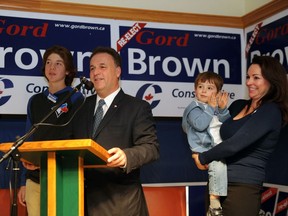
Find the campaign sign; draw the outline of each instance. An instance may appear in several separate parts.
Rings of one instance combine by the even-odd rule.
[[[110,27],[109,25],[61,21],[37,19],[0,16],[0,33],[1,37],[0,56],[0,74],[3,75],[36,76],[41,76],[42,56],[47,48],[54,45],[60,45],[69,49],[73,54],[79,72],[86,76],[89,71],[89,56],[93,48],[98,45],[105,45],[110,46]]]
[[[0,10],[0,38],[1,42],[0,47],[0,114],[26,114],[26,108],[28,100],[33,94],[40,93],[49,85],[43,77],[42,70],[42,58],[46,49],[54,45],[60,45],[69,49],[73,56],[78,78],[81,76],[89,77],[89,60],[91,53],[96,46],[111,46],[111,29],[109,24],[101,24],[100,20],[88,20],[92,22],[90,23],[79,17],[71,17],[56,15],[39,14],[29,13],[29,17],[27,14],[18,12],[13,17],[13,12],[8,13]]]
[[[247,64],[249,65],[255,55],[266,55],[274,57],[278,59],[288,71],[288,15],[287,15],[266,24],[261,22],[256,25],[253,31],[248,32],[247,35],[249,50],[247,53]],[[253,42],[249,39],[253,38]]]
[[[212,71],[219,74],[223,77],[225,83],[230,84],[241,84],[241,46],[239,34],[211,32],[165,29],[161,29],[145,27],[136,34],[121,50],[121,55],[123,59],[123,65],[122,80],[129,80],[161,81],[168,82],[193,82],[198,74],[205,71]],[[119,30],[121,35],[125,34],[130,28],[121,26]]]
[[[243,87],[242,61],[241,44],[241,34],[230,29],[211,29],[203,27],[201,30],[186,26],[182,29],[178,26],[167,26],[159,24],[154,27],[153,23],[135,23],[130,26],[119,26],[120,37],[117,43],[117,48],[121,55],[123,62],[121,78],[125,92],[145,100],[151,104],[152,109],[154,116],[164,116],[181,117],[186,106],[195,98],[194,85],[194,81],[198,74],[207,71],[212,71],[222,76],[224,82],[224,86],[223,90],[229,92],[230,102],[238,98],[244,98],[245,91]]]

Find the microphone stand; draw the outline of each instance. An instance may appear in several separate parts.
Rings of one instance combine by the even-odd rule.
[[[13,198],[10,209],[10,215],[15,216],[13,215],[17,215],[18,211],[17,200],[17,188],[18,182],[17,184],[18,178],[18,171],[20,170],[19,166],[20,158],[20,154],[18,150],[15,150],[11,155],[11,156],[9,159],[8,165],[7,165],[6,169],[8,169],[10,165],[11,162],[12,166],[12,170],[14,174],[13,176],[14,178],[13,185],[13,189],[12,187],[11,189],[11,184],[10,186],[11,190],[12,188],[13,190],[13,196],[11,192],[11,195]]]
[[[27,133],[21,137],[16,140],[10,149],[10,150],[5,153],[0,160],[0,165],[6,158],[11,157],[13,165],[14,181],[13,190],[14,188],[13,203],[11,204],[11,208],[10,215],[13,216],[17,216],[18,207],[17,206],[17,191],[18,181],[17,183],[18,178],[19,164],[21,156],[19,151],[18,148],[23,144],[25,140],[31,136],[38,128],[40,124],[45,122],[59,107],[69,99],[72,95],[78,91],[83,84],[83,81],[81,80],[80,84],[73,88],[73,90],[68,94],[58,103],[51,110],[39,123],[33,125]]]

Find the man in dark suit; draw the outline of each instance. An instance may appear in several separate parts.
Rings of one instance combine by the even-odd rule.
[[[140,180],[140,167],[159,158],[159,145],[156,133],[155,125],[149,103],[126,94],[121,89],[119,83],[121,72],[121,57],[114,49],[105,47],[99,47],[95,49],[90,58],[90,79],[94,85],[97,94],[92,96],[88,97],[83,107],[78,113],[74,120],[75,124],[75,138],[91,138],[106,149],[111,156],[108,160],[106,168],[90,169],[85,169],[85,187],[86,205],[89,216],[145,216],[149,215],[145,199]],[[105,103],[102,107],[104,115],[96,131],[93,131],[94,117],[100,99],[104,99]]]

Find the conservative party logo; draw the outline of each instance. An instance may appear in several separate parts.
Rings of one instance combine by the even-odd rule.
[[[149,84],[145,84],[139,89],[136,95],[136,97],[140,98],[150,103],[152,109],[156,107],[159,104],[160,100],[156,100],[155,98],[156,94],[162,93],[162,90],[160,86],[159,85]]]
[[[68,106],[68,105],[69,104],[65,103],[63,104],[57,109],[55,113],[56,113],[57,118],[59,118],[63,113],[67,113],[69,111]]]
[[[0,106],[4,105],[11,97],[11,95],[7,95],[5,94],[5,90],[9,89],[14,87],[14,86],[11,80],[4,78],[0,77]]]

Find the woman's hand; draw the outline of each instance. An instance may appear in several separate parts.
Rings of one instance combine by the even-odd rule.
[[[208,165],[202,165],[199,160],[199,154],[197,153],[193,153],[192,155],[192,159],[193,158],[195,163],[198,168],[198,169],[203,170],[207,170],[208,169]]]

